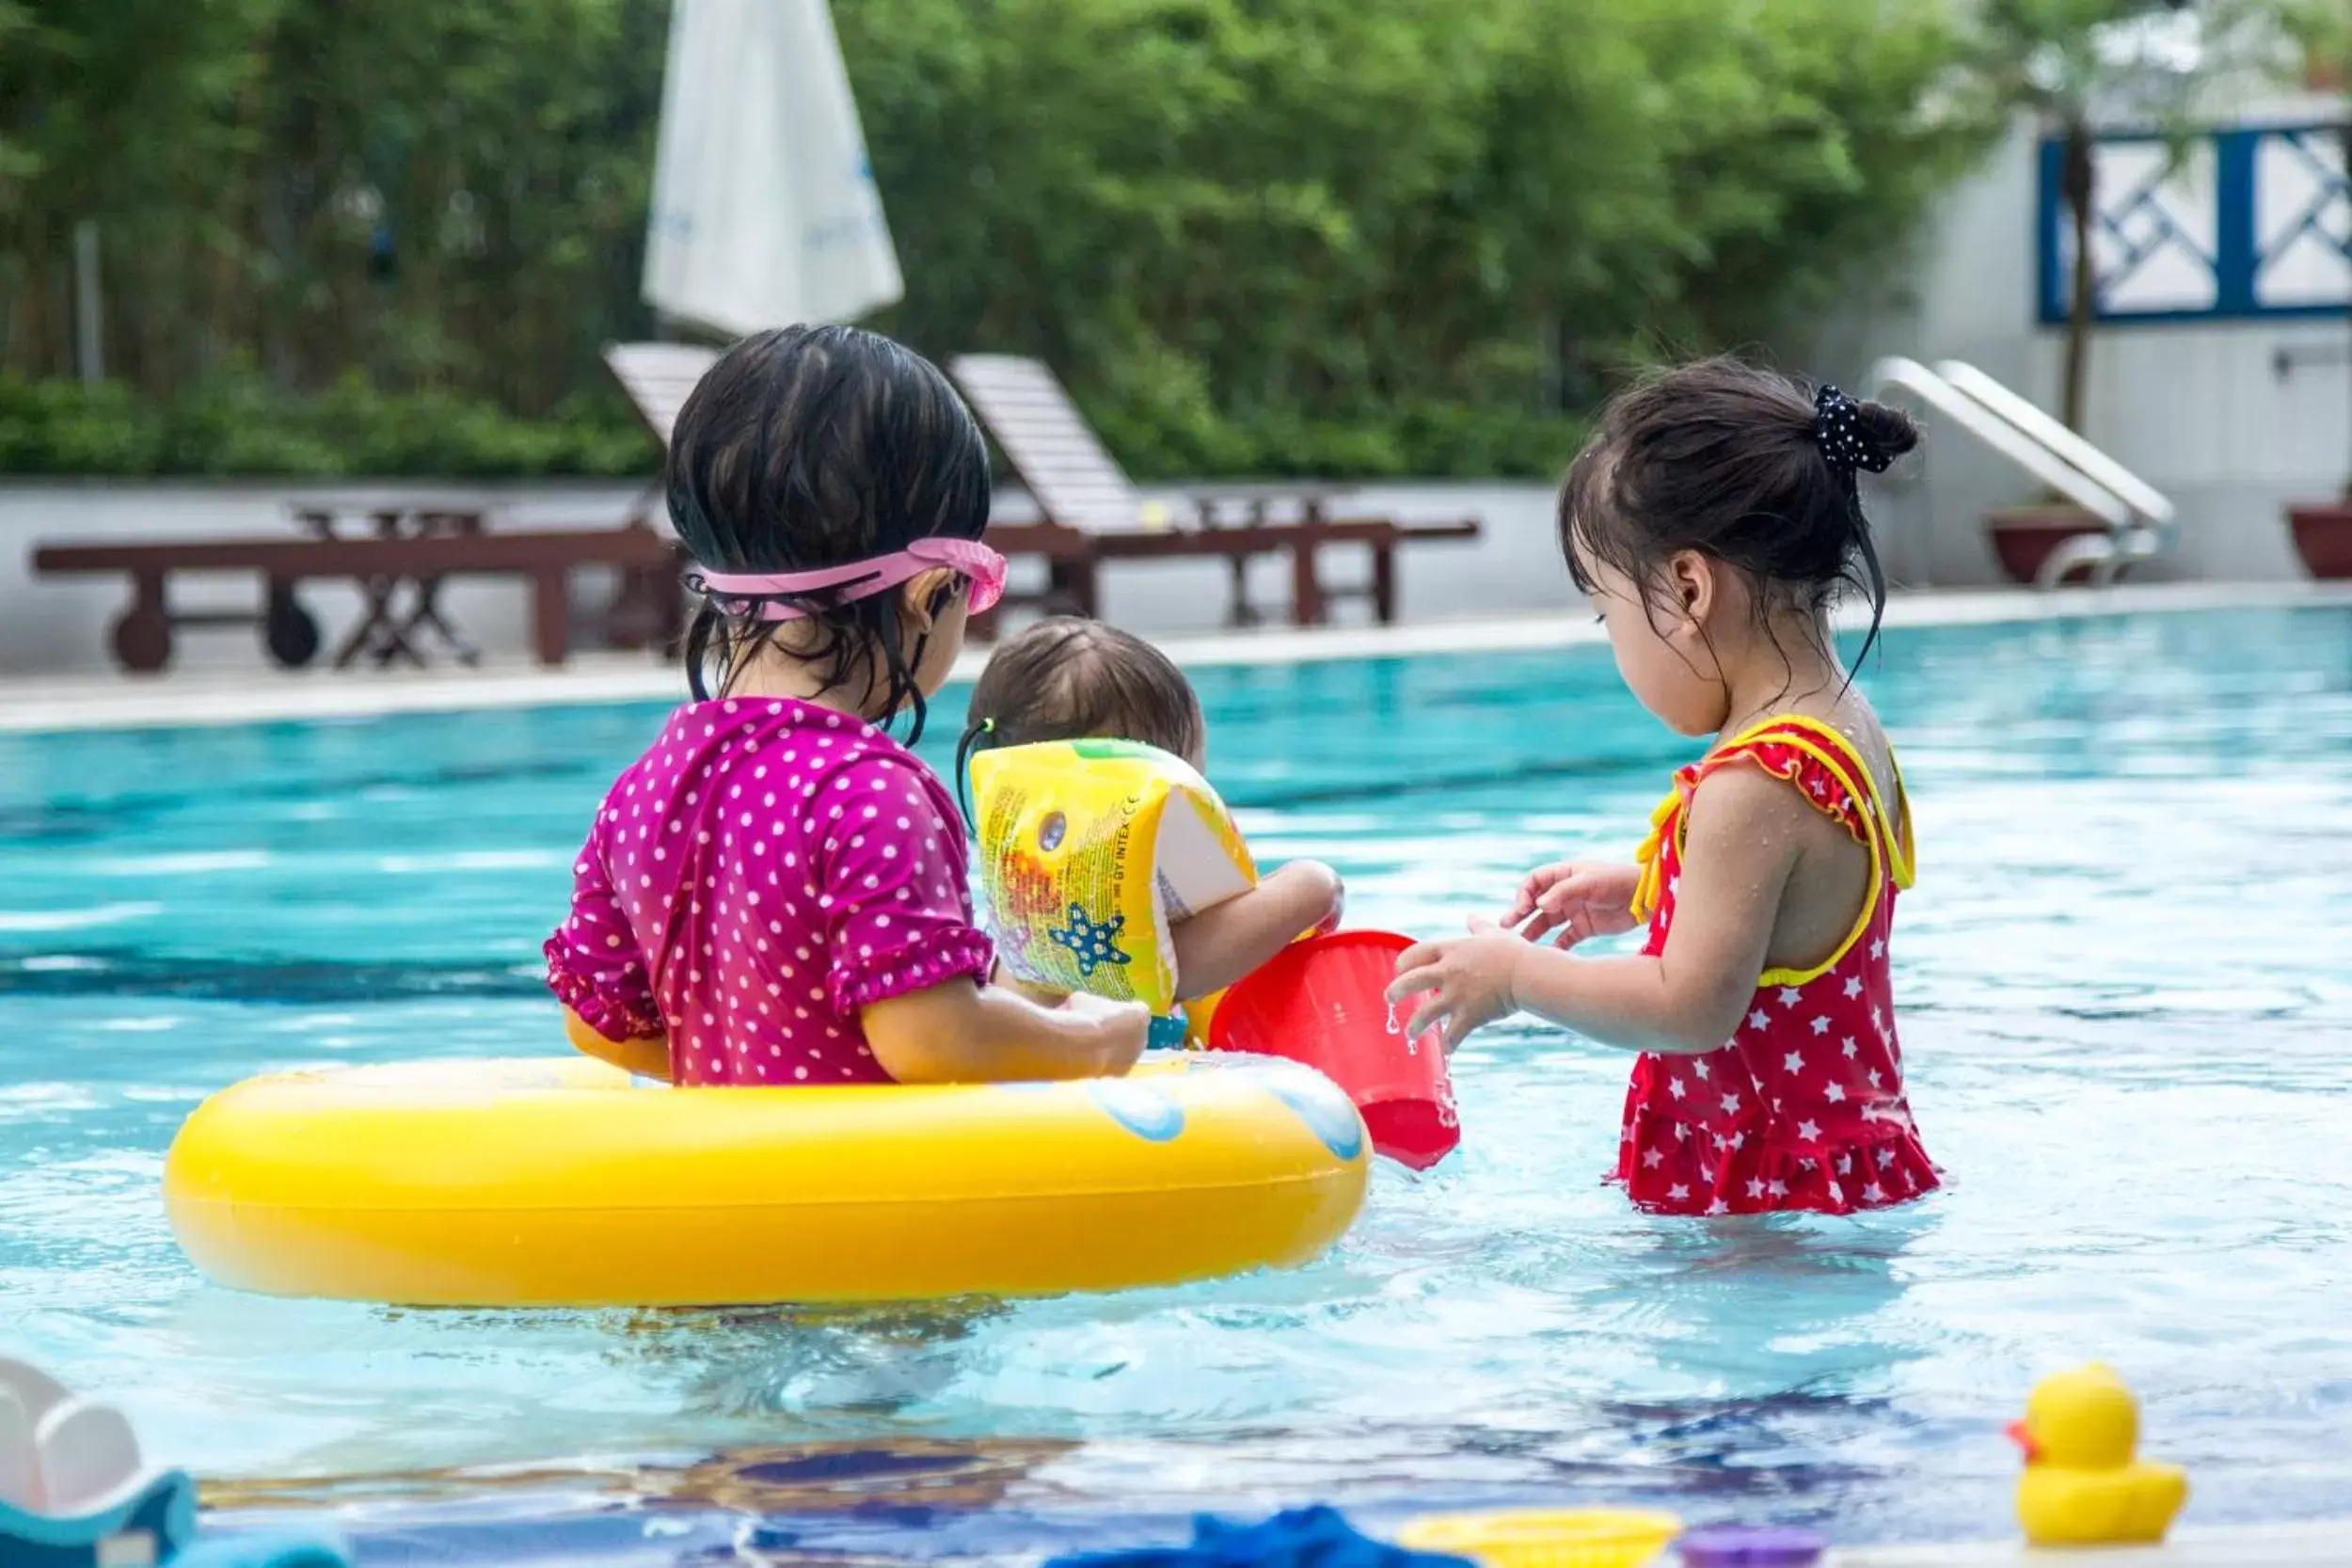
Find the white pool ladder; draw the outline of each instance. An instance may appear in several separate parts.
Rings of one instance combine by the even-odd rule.
[[[1871,382],[1880,397],[1894,389],[1911,394],[2052,489],[2101,518],[2107,531],[2072,537],[2053,551],[2036,574],[2036,588],[2055,588],[2078,570],[2095,586],[2106,586],[2131,566],[2167,554],[2176,543],[2175,509],[2169,499],[2029,401],[1971,365],[1956,360],[1941,360],[1932,368],[1908,357],[1889,356],[1872,368]]]

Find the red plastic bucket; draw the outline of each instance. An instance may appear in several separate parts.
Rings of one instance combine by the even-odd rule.
[[[1459,1144],[1460,1133],[1441,1037],[1434,1028],[1409,1040],[1403,1030],[1411,1007],[1398,1008],[1385,999],[1398,956],[1413,943],[1411,938],[1386,932],[1355,929],[1296,942],[1230,989],[1217,1007],[1210,1027],[1209,1049],[1279,1056],[1316,1068],[1341,1086],[1361,1113],[1377,1152],[1417,1170],[1434,1165]]]

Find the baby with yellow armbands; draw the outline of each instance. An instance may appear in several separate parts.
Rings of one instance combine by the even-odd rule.
[[[977,839],[984,918],[997,945],[1001,979],[1045,1002],[1078,992],[1145,1003],[1154,1013],[1153,1046],[1202,1040],[1216,995],[1307,933],[1337,927],[1343,890],[1336,872],[1316,861],[1293,861],[1262,878],[1223,804],[1202,778],[1206,724],[1196,692],[1172,661],[1146,641],[1095,621],[1055,617],[1030,626],[997,649],[974,689],[959,755],[958,778],[971,784],[965,810]]]

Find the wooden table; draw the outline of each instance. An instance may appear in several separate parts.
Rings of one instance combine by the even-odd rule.
[[[437,599],[446,578],[380,575],[358,579],[364,602],[362,617],[339,648],[334,658],[335,668],[347,668],[365,654],[381,669],[402,660],[422,668],[427,662],[419,641],[423,633],[433,632],[464,666],[479,664],[480,650],[457,631],[441,611]],[[352,513],[323,507],[294,508],[295,522],[316,539],[371,538],[391,540],[451,536],[480,537],[485,531],[485,514],[479,509],[382,507]],[[409,600],[405,610],[399,604],[404,595]]]

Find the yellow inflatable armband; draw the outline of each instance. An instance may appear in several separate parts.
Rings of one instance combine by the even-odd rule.
[[[1139,1000],[1160,1015],[1175,1009],[1179,982],[1170,931],[1184,918],[1242,894],[1256,882],[1256,870],[1243,839],[1215,791],[1191,767],[1169,753],[1134,742],[1090,739],[1040,743],[980,752],[971,759],[982,898],[1002,962],[1029,983],[1119,1000]]]

